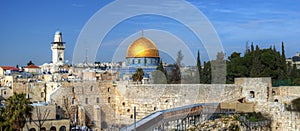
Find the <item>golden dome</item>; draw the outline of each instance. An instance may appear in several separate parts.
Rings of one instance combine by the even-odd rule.
[[[144,37],[140,37],[140,38],[131,43],[127,50],[126,58],[139,58],[144,57],[159,58],[158,48],[156,46],[150,39]]]

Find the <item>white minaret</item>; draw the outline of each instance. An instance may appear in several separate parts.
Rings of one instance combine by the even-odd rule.
[[[64,53],[65,45],[64,47],[65,42],[62,42],[62,33],[59,31],[57,31],[54,36],[54,42],[52,42],[51,51],[52,49],[52,63],[55,65],[59,64],[63,64],[64,62]]]

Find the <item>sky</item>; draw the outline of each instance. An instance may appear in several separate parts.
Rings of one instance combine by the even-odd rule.
[[[37,65],[51,62],[51,51],[50,47],[54,37],[54,33],[58,30],[63,33],[63,41],[66,42],[65,59],[67,63],[72,63],[74,49],[81,32],[93,16],[102,9],[114,2],[106,0],[91,0],[87,1],[71,0],[51,0],[42,1],[34,0],[28,1],[2,0],[0,3],[0,41],[1,46],[0,57],[0,65],[25,65],[30,59]],[[263,0],[240,1],[234,0],[186,0],[205,15],[212,25],[217,33],[227,56],[234,52],[244,52],[246,47],[246,42],[257,44],[262,48],[267,48],[274,45],[280,51],[282,40],[285,44],[286,57],[291,57],[300,50],[299,46],[300,38],[300,1],[296,0]],[[145,30],[145,36],[150,38],[159,33],[165,34],[170,37],[163,39],[153,41],[160,47],[161,43],[166,43],[169,47],[168,43],[174,43],[171,47],[177,47],[176,42],[183,42],[190,54],[186,53],[185,58],[191,58],[190,53],[195,56],[200,49],[202,61],[206,61],[209,59],[205,48],[202,44],[201,39],[197,38],[193,32],[189,28],[177,21],[164,16],[150,14],[146,14],[129,18],[119,23],[108,32],[103,39],[99,48],[95,47],[97,51],[96,61],[112,61],[116,54],[125,55],[127,46],[140,35],[141,30]],[[167,60],[168,52],[162,52],[161,54],[167,54],[162,58]],[[122,8],[115,8],[114,10],[122,13]],[[194,14],[187,14],[187,17],[193,18]],[[128,2],[128,6],[139,6]],[[114,19],[112,16],[104,19]],[[171,9],[165,11],[168,12],[174,11]],[[178,52],[174,49],[171,53]],[[174,36],[179,39],[173,39]],[[93,49],[85,49],[88,51]],[[102,31],[100,26],[99,31]],[[149,7],[155,9],[155,7]]]

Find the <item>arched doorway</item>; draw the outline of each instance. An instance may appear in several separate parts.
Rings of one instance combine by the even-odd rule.
[[[36,129],[35,128],[31,128],[31,129],[28,130],[30,131],[36,131]]]
[[[59,129],[59,131],[66,131],[66,127],[65,126],[61,126]]]
[[[56,131],[56,127],[52,126],[50,129],[50,131]]]
[[[43,127],[39,130],[42,131],[46,131],[46,129],[47,128]]]

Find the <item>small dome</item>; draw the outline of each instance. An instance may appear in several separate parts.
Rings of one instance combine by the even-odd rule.
[[[58,31],[57,32],[56,30],[55,35],[62,35],[62,32]]]
[[[149,39],[144,37],[140,37],[140,38],[131,43],[127,50],[126,58],[139,58],[146,57],[155,58],[159,58],[159,54],[158,49],[154,43]]]

